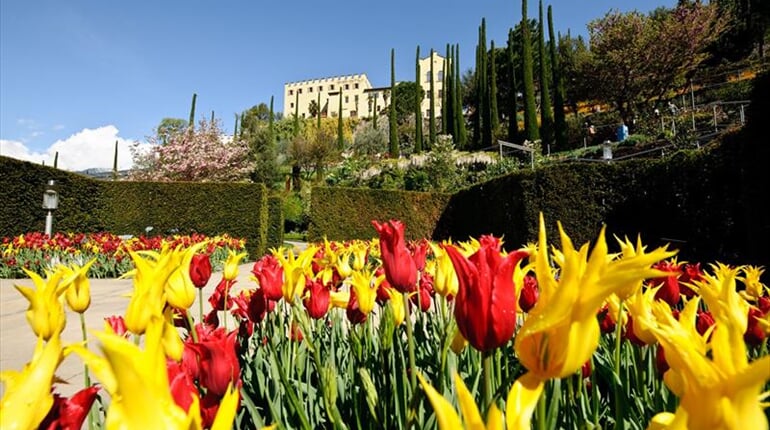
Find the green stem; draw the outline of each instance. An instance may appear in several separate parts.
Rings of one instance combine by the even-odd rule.
[[[202,288],[199,288],[198,291],[199,314],[199,321],[203,323],[203,293]]]
[[[409,392],[412,396],[416,396],[416,385],[417,381],[416,376],[417,369],[416,368],[415,351],[413,331],[408,293],[404,293],[404,302],[407,328],[407,334],[409,367],[410,385],[411,391]],[[414,403],[404,398],[405,404],[410,404],[410,409],[407,413],[407,429],[411,428],[413,421],[416,417],[416,409],[413,408]],[[407,393],[405,389],[405,396]]]
[[[544,391],[539,397],[536,411],[537,417],[537,430],[545,430],[547,426],[546,425],[546,396]]]
[[[615,428],[618,429],[622,428],[623,414],[623,402],[621,393],[622,387],[620,381],[621,352],[622,348],[622,318],[623,300],[621,300],[619,304],[618,313],[616,321],[615,340],[614,374],[615,419]]]
[[[79,313],[81,330],[84,346],[84,347],[88,348],[88,339],[85,318],[83,313]],[[85,388],[89,388],[91,384],[88,365],[86,364],[84,367],[84,382]],[[95,424],[94,419],[93,413],[91,408],[88,413],[88,423],[89,429],[94,429]]]
[[[482,352],[483,368],[482,366],[483,378],[483,411],[487,411],[490,407],[492,403],[492,362],[494,351]]]
[[[227,301],[229,293],[229,282],[231,281],[226,281],[225,286],[224,296],[223,301],[224,299],[223,308],[224,308],[223,313],[223,325],[225,333],[227,333],[227,315],[228,311],[227,306]]]
[[[195,329],[194,322],[192,317],[189,311],[185,313],[186,317],[188,321],[188,323],[190,327],[190,333],[192,337],[194,343],[198,343],[198,339],[197,332]]]

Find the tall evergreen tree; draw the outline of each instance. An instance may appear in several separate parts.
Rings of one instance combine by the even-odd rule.
[[[490,74],[488,95],[490,106],[490,143],[488,146],[495,144],[495,134],[499,126],[499,117],[497,97],[497,78],[496,51],[494,41],[490,41],[490,49],[489,64]]]
[[[467,132],[463,110],[463,101],[462,86],[460,72],[460,52],[459,43],[455,47],[455,53],[452,64],[454,67],[454,92],[453,90],[454,105],[453,110],[457,135],[456,141],[458,148],[467,148]]]
[[[342,87],[340,87],[339,96],[338,116],[337,135],[337,146],[340,151],[344,149],[343,123],[343,92]]]
[[[564,108],[564,85],[557,53],[557,45],[559,39],[555,38],[553,25],[552,10],[552,6],[549,5],[547,11],[549,36],[550,42],[550,52],[553,87],[553,94],[554,102],[553,106],[554,112],[554,135],[555,145],[559,148],[565,148],[567,144],[567,129]]]
[[[198,94],[194,93],[192,99],[190,113],[188,124],[188,128],[193,131],[195,127],[195,111],[196,105],[197,95]]]
[[[524,97],[524,116],[525,138],[530,141],[540,140],[539,131],[537,121],[536,104],[534,91],[533,64],[531,37],[527,17],[527,0],[522,0],[522,19],[521,23],[522,41],[522,58]]]
[[[112,178],[113,180],[117,180],[118,176],[118,140],[116,140],[114,148],[114,157],[113,161]]]
[[[58,166],[58,151],[56,151],[55,154],[53,165],[54,168],[57,168]]]
[[[316,115],[317,119],[317,129],[320,130],[321,128],[321,108],[320,104],[321,98],[321,94],[319,90],[317,97],[317,105],[318,107]]]
[[[435,87],[434,83],[435,79],[434,68],[434,51],[435,50],[431,49],[430,56],[430,86],[429,115],[429,141],[430,145],[435,144],[436,138],[436,131],[435,108]]]
[[[514,30],[510,28],[508,36],[508,65],[511,78],[511,90],[509,93],[509,99],[507,104],[509,117],[508,128],[508,140],[511,142],[519,142],[518,113],[519,108],[518,103],[518,92],[516,76],[516,68],[514,44]]]
[[[295,98],[295,102],[294,123],[294,137],[298,136],[299,134],[299,128],[300,124],[299,117],[299,105],[298,101],[299,97],[299,93],[297,91]]]
[[[452,45],[447,52],[448,63],[447,68],[447,72],[445,75],[445,82],[444,92],[445,100],[446,134],[451,135],[456,144],[458,137],[454,113],[455,105],[455,94],[454,67],[455,63],[454,58],[454,46]]]
[[[235,116],[235,121],[233,135],[233,139],[236,140],[238,135],[239,118],[239,114],[236,113]],[[213,114],[213,110],[212,113]],[[213,115],[212,116],[213,119]]]
[[[423,141],[422,130],[422,117],[421,104],[422,100],[421,95],[421,91],[416,91],[415,94],[415,137],[414,150],[416,154],[422,152]],[[420,49],[418,44],[416,51],[416,84],[420,89],[420,81],[421,77],[420,68]]]
[[[476,68],[481,70],[479,87],[480,93],[481,117],[480,125],[482,133],[481,145],[476,147],[476,149],[485,148],[491,146],[492,136],[491,103],[489,71],[489,62],[486,41],[486,30],[485,19],[482,19],[482,23],[480,31],[480,40],[479,44],[480,54],[480,66]]]
[[[475,93],[475,104],[472,108],[471,115],[471,124],[473,131],[471,139],[471,147],[478,148],[482,146],[483,134],[485,115],[484,110],[485,100],[484,96],[486,68],[484,66],[484,57],[486,50],[485,43],[481,42],[483,38],[482,29],[484,25],[484,19],[479,27],[478,32],[478,41],[476,46],[475,57],[476,69],[473,78],[473,86]]]
[[[539,0],[539,34],[538,43],[540,64],[539,71],[540,94],[541,104],[541,121],[540,134],[544,144],[544,150],[546,145],[553,143],[553,116],[549,82],[552,78],[551,72],[549,74],[545,44],[544,17],[542,4],[542,0]]]
[[[389,120],[389,151],[392,158],[399,158],[399,147],[396,112],[395,106],[396,94],[395,71],[395,50],[391,48],[391,80],[390,93]]]
[[[378,125],[377,123],[379,115],[378,106],[378,95],[375,94],[374,98],[373,107],[373,129],[376,130],[378,129]]]
[[[273,104],[274,102],[274,98],[275,97],[271,96],[270,103],[270,109],[268,127],[268,143],[272,148],[275,144],[275,140],[274,119],[274,108]]]
[[[444,73],[442,85],[443,90],[442,99],[442,112],[441,117],[442,121],[441,128],[443,134],[451,134],[451,127],[447,119],[450,108],[449,103],[449,93],[451,93],[449,86],[449,80],[448,78],[451,73],[449,66],[451,59],[450,50],[450,46],[447,42],[446,47],[445,60],[443,65]]]

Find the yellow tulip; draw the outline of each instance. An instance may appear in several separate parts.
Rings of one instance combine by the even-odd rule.
[[[0,402],[0,428],[9,430],[22,429],[36,429],[45,417],[53,404],[53,397],[51,389],[55,377],[54,373],[62,358],[61,340],[56,332],[47,343],[39,336],[32,359],[21,371],[6,371],[0,372],[0,381],[5,382],[5,392]]]
[[[655,296],[660,287],[649,288],[644,292],[640,289],[635,292],[625,303],[633,320],[633,334],[646,345],[654,345],[657,341],[650,328],[656,324],[655,318],[652,312],[652,305],[655,301]]]
[[[351,252],[353,256],[353,262],[352,266],[354,270],[361,270],[366,266],[367,255],[369,250],[369,246],[365,242],[361,241],[355,241],[351,246]]]
[[[136,268],[124,275],[124,277],[133,277],[134,288],[124,318],[127,329],[133,333],[140,335],[144,333],[152,317],[161,316],[166,300],[164,288],[169,278],[176,267],[172,262],[177,258],[165,243],[160,252],[149,251],[129,252]]]
[[[350,299],[350,291],[330,291],[330,302],[332,307],[343,309],[346,309]]]
[[[296,257],[292,249],[285,252],[276,252],[274,254],[283,268],[284,272],[284,282],[282,287],[284,299],[291,304],[295,301],[295,297],[300,298],[303,294],[307,277],[312,275],[312,269],[311,265],[315,254],[319,247],[312,245],[300,252]]]
[[[453,352],[459,355],[468,344],[468,341],[463,336],[459,329],[455,327],[454,334],[450,347]]]
[[[485,424],[473,397],[460,376],[455,372],[455,383],[459,405],[462,412],[463,420],[459,416],[450,402],[439,393],[418,372],[417,376],[434,409],[440,430],[475,429],[482,430],[503,429],[503,414],[493,402],[487,416],[487,423]],[[527,395],[514,384],[508,395],[506,406],[505,423],[508,430],[530,429],[531,410],[527,416],[527,411],[520,409],[520,405],[530,403],[530,400],[522,401],[521,395]]]
[[[394,322],[396,326],[400,325],[404,322],[406,317],[406,313],[404,305],[404,295],[395,289],[393,288],[387,288],[385,289],[390,299],[390,305],[392,310]]]
[[[105,421],[105,429],[142,429],[153,428],[176,429],[201,429],[201,421],[198,408],[194,403],[187,413],[175,403],[170,391],[163,342],[164,321],[154,316],[147,327],[143,349],[128,340],[109,331],[94,333],[100,341],[103,357],[97,355],[80,345],[75,345],[68,347],[86,362],[111,396],[111,400]],[[237,406],[237,395],[229,388],[215,419],[217,429],[230,428]],[[232,396],[236,397],[234,402]]]
[[[531,372],[524,375],[521,384],[521,399],[538,401],[532,390],[542,390],[542,384],[531,383],[530,377],[542,381],[553,378],[563,378],[576,372],[594,353],[599,341],[600,329],[596,316],[597,312],[610,295],[622,291],[630,285],[647,278],[662,276],[663,272],[651,268],[652,264],[676,254],[661,247],[648,254],[643,249],[633,255],[620,255],[613,259],[608,252],[605,237],[605,227],[601,230],[595,245],[589,256],[589,244],[585,244],[576,250],[559,222],[558,225],[563,249],[554,251],[554,260],[559,267],[557,277],[549,262],[544,220],[540,213],[539,239],[534,264],[540,291],[539,299],[520,329],[515,340],[515,348],[521,363]],[[525,411],[534,408],[533,404],[521,406]]]
[[[172,252],[178,257],[173,259],[170,264],[178,259],[180,263],[171,268],[172,271],[167,280],[164,291],[166,295],[166,299],[168,304],[173,307],[182,310],[187,310],[192,306],[196,298],[198,289],[194,285],[190,276],[190,267],[193,256],[202,248],[208,244],[204,241],[185,249],[179,247]]]
[[[352,275],[353,269],[350,264],[350,257],[353,251],[349,249],[341,251],[338,255],[338,258],[335,266],[341,278],[346,278]]]
[[[430,246],[435,257],[434,262],[435,266],[433,275],[434,277],[434,290],[439,294],[445,297],[449,295],[456,296],[458,289],[459,281],[453,265],[448,255],[444,249],[436,244],[430,242]]]
[[[768,289],[766,285],[762,283],[760,278],[764,272],[764,267],[752,266],[750,265],[742,267],[743,276],[737,278],[742,281],[745,287],[745,290],[740,292],[743,298],[749,301],[754,302],[760,297],[764,296]]]
[[[385,275],[380,275],[379,277],[373,278],[373,273],[369,270],[364,270],[353,272],[351,279],[351,288],[355,291],[360,311],[365,314],[370,313],[374,308],[378,286],[385,280]]]
[[[768,423],[760,401],[762,388],[770,378],[770,356],[766,355],[749,364],[740,324],[730,320],[737,312],[726,308],[736,306],[737,302],[728,300],[717,304],[721,311],[714,311],[709,304],[715,319],[715,323],[709,344],[705,345],[704,338],[708,338],[708,333],[701,337],[694,335],[694,317],[674,318],[668,305],[658,302],[652,306],[658,323],[653,330],[664,349],[670,368],[663,377],[670,389],[680,397],[679,406],[673,416],[669,413],[658,414],[649,425],[648,429],[682,429],[687,428],[702,429],[768,429]],[[701,284],[701,290],[709,288],[706,284],[724,284],[723,276],[731,277],[729,269]],[[696,305],[692,305],[691,313],[695,313]],[[723,298],[738,293],[734,291]]]
[[[236,279],[238,275],[239,270],[239,265],[242,259],[247,256],[247,252],[240,253],[236,253],[234,250],[230,249],[224,265],[223,276],[225,280],[231,281]]]
[[[90,293],[90,282],[87,275],[91,266],[96,262],[97,258],[94,258],[81,267],[74,263],[71,267],[62,267],[66,275],[62,282],[67,286],[65,297],[69,306],[74,312],[81,313],[85,312],[90,305],[91,300]]]
[[[35,289],[23,286],[13,285],[29,302],[29,306],[25,314],[27,320],[36,336],[41,337],[45,340],[50,340],[53,336],[62,332],[66,324],[66,316],[60,296],[66,291],[68,285],[60,283],[65,272],[59,266],[56,271],[52,272],[47,271],[45,280],[36,273],[23,269],[32,280],[35,285]]]

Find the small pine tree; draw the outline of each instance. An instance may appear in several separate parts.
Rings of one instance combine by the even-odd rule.
[[[112,174],[112,178],[113,180],[117,180],[118,174],[118,140],[116,140],[114,148],[114,156]]]
[[[389,151],[392,158],[398,158],[399,154],[399,147],[396,112],[395,107],[396,94],[395,71],[395,50],[391,48],[391,78],[390,95],[389,118]]]
[[[56,151],[55,154],[53,166],[55,168],[59,167],[58,166],[58,151]]]
[[[435,78],[434,69],[434,51],[435,50],[431,49],[430,56],[430,89],[429,112],[429,141],[430,145],[434,145],[436,140],[436,132],[435,109],[435,87],[434,82]]]
[[[420,96],[420,91],[416,91],[415,94],[415,137],[414,150],[416,154],[422,152],[422,117],[421,104],[422,100]],[[416,83],[419,90],[420,86],[420,49],[417,45],[416,52]]]
[[[321,99],[321,94],[322,93],[318,92],[317,101],[317,111],[316,115],[317,121],[317,129],[320,130],[321,128],[321,107],[320,103]]]
[[[299,135],[299,129],[300,125],[299,118],[299,105],[298,101],[299,97],[299,93],[297,91],[295,98],[295,102],[294,123],[294,127],[293,132],[295,137]]]
[[[339,93],[338,121],[337,130],[337,146],[340,151],[344,149],[343,121],[343,92],[341,86]]]
[[[554,111],[554,137],[556,146],[560,148],[565,148],[567,144],[567,128],[564,110],[565,90],[557,54],[557,47],[558,39],[555,38],[554,33],[552,13],[552,6],[549,5],[547,11],[549,32],[550,46],[551,69],[552,71],[554,103],[553,107]]]
[[[453,95],[454,105],[453,109],[457,136],[458,148],[465,148],[467,144],[467,132],[463,110],[463,102],[462,85],[460,77],[460,65],[459,61],[460,55],[459,43],[455,47],[455,53],[453,62],[455,73],[453,74],[454,78],[454,86]]]
[[[544,17],[543,13],[542,0],[539,1],[539,34],[538,43],[540,62],[539,73],[541,107],[541,122],[540,133],[543,143],[544,148],[553,142],[553,118],[552,107],[549,83],[552,77],[548,69],[548,58],[546,54],[544,30]]]
[[[195,128],[195,111],[196,107],[197,95],[198,94],[194,93],[192,99],[190,112],[188,124],[188,128],[192,130]]]
[[[497,88],[496,57],[494,41],[490,41],[490,48],[489,65],[490,72],[488,97],[490,101],[490,126],[491,130],[490,133],[492,142],[489,144],[494,144],[495,133],[499,127],[499,116],[497,98]]]
[[[516,68],[514,46],[514,30],[510,28],[508,38],[508,64],[511,75],[511,90],[509,96],[508,106],[509,110],[508,139],[511,142],[519,142],[518,113],[519,108],[518,103],[518,92],[516,76]]]
[[[523,75],[524,97],[525,104],[524,109],[524,116],[525,138],[530,141],[539,140],[540,136],[537,121],[537,113],[534,90],[533,66],[533,62],[531,38],[527,13],[527,0],[522,0],[522,19],[521,23],[522,37],[522,61]]]

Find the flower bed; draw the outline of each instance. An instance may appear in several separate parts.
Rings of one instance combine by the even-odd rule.
[[[207,283],[207,260],[198,256],[202,245],[127,253],[135,265],[134,290],[123,315],[111,317],[107,329],[94,334],[100,343],[101,355],[77,345],[61,345],[58,335],[64,323],[62,300],[84,313],[88,267],[61,265],[45,279],[33,276],[34,287],[16,287],[31,301],[27,317],[39,341],[29,367],[2,375],[8,385],[2,401],[2,428],[20,423],[22,428],[35,428],[43,419],[56,423],[62,402],[79,403],[86,412],[98,396],[101,407],[92,407],[92,427],[157,428],[262,428],[267,425],[289,428],[460,428],[465,427],[518,428],[767,428],[768,420],[760,394],[770,388],[770,358],[766,336],[770,330],[770,302],[761,267],[677,262],[674,249],[647,250],[642,244],[618,239],[616,251],[610,251],[602,229],[593,247],[575,247],[562,230],[559,248],[547,240],[542,218],[538,241],[513,252],[504,252],[501,239],[486,235],[466,242],[404,241],[404,225],[398,221],[372,222],[380,236],[371,240],[312,244],[299,253],[282,247],[258,259],[252,267],[254,285],[236,286],[235,281],[243,253],[228,252],[221,281],[208,300],[209,310],[191,309],[198,285]],[[60,356],[73,353],[81,358],[101,385],[85,387],[79,399],[54,399],[50,391]]]
[[[13,237],[4,237],[0,246],[0,278],[15,279],[28,277],[24,269],[43,275],[46,269],[51,269],[58,264],[83,264],[91,259],[96,258],[88,274],[91,278],[116,278],[133,269],[133,262],[128,256],[128,251],[159,250],[164,246],[174,247],[181,246],[187,247],[204,241],[208,244],[205,252],[211,255],[211,262],[216,270],[220,270],[229,249],[242,253],[245,248],[245,240],[224,235],[212,237],[198,234],[188,235],[126,237],[104,232],[98,233],[56,233],[51,237],[39,232],[33,232]]]

